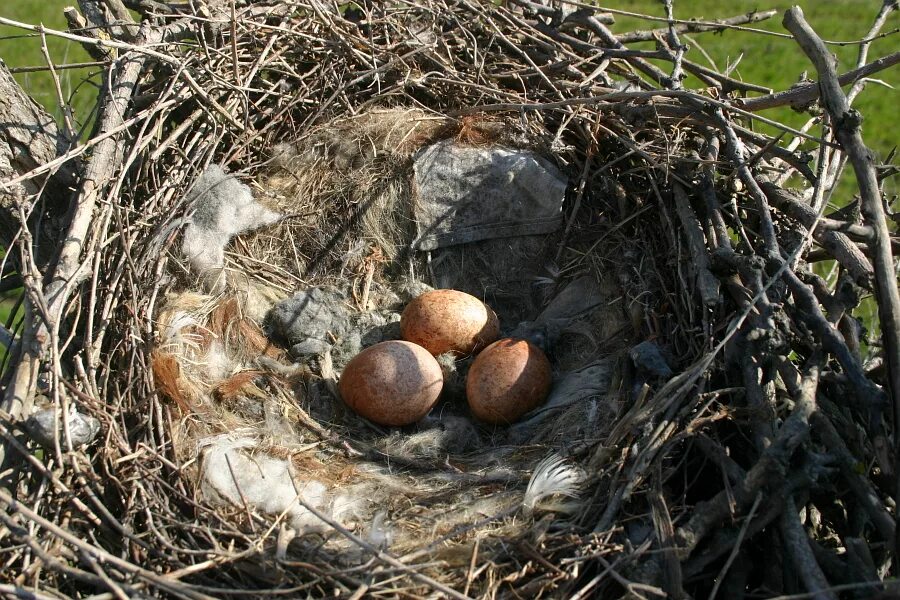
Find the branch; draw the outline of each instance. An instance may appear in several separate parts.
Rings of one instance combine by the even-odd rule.
[[[798,510],[793,497],[789,495],[784,499],[785,509],[782,513],[780,522],[782,535],[790,558],[806,588],[815,600],[836,600],[834,593],[828,590],[829,584],[817,562],[811,547],[809,538],[798,516]]]
[[[872,287],[873,268],[867,257],[857,245],[844,233],[822,227],[820,220],[813,232],[813,238],[835,259],[848,270],[856,283],[868,289]],[[795,219],[808,230],[817,222],[817,213],[811,206],[792,196],[790,192],[770,182],[763,181],[760,185],[773,206]],[[871,235],[871,230],[866,228],[865,233]]]
[[[696,505],[690,517],[676,532],[680,555],[685,559],[694,550],[702,539],[714,530],[726,519],[734,516],[733,508],[742,511],[751,506],[758,492],[783,485],[789,462],[797,447],[809,437],[809,417],[816,409],[815,397],[820,375],[820,366],[814,362],[804,377],[798,392],[794,409],[777,433],[774,441],[765,451],[740,484],[735,486],[732,494],[727,490],[722,490],[711,499]]]
[[[800,106],[808,104],[818,98],[820,93],[820,86],[817,81],[796,86],[789,89],[764,96],[748,99],[736,99],[736,104],[745,110],[752,111],[758,111],[785,105]],[[855,83],[873,74],[881,71],[900,63],[900,52],[896,52],[878,59],[866,65],[843,74],[838,77],[839,84],[843,86]]]
[[[13,378],[0,404],[0,408],[16,417],[22,417],[33,401],[39,365],[45,358],[46,351],[58,333],[68,299],[87,273],[82,267],[81,254],[96,204],[107,183],[114,175],[122,160],[120,136],[109,136],[98,144],[85,171],[81,186],[72,203],[71,220],[59,252],[54,273],[44,286],[41,295],[47,303],[46,310],[40,311],[44,318],[38,317],[38,311],[29,311],[22,339],[22,356],[15,370]],[[108,73],[103,89],[110,89],[110,96],[105,103],[99,122],[98,135],[116,129],[123,121],[138,79],[149,57],[147,53],[135,52],[124,56]],[[142,27],[137,42],[153,46],[161,41],[161,30]],[[5,445],[0,450],[0,466],[8,457]],[[32,278],[30,285],[37,286],[41,282]],[[32,274],[25,271],[26,282]]]
[[[66,153],[72,143],[58,127],[55,119],[27,95],[17,83],[5,65],[0,60],[0,182],[8,182]],[[25,204],[26,213],[32,213],[29,222],[34,238],[47,241],[59,239],[61,231],[52,225],[54,219],[44,219],[44,214],[34,208],[40,205],[35,201],[39,195],[47,212],[60,217],[67,208],[65,200],[76,183],[77,161],[71,161],[61,165],[47,177],[34,178],[6,188],[0,195],[0,247],[9,248],[22,225],[19,216],[19,206]],[[43,266],[50,260],[50,243],[36,249],[38,263]]]
[[[673,193],[677,212],[691,257],[691,268],[695,277],[696,285],[704,305],[711,307],[716,305],[719,300],[719,282],[709,269],[710,259],[702,227],[691,206],[688,198],[682,186],[676,183],[673,187]]]
[[[715,31],[720,31],[735,25],[739,25],[767,20],[776,14],[778,10],[769,10],[760,12],[754,12],[712,22],[682,22],[675,25],[675,33],[693,33]],[[662,35],[667,35],[671,29],[667,27],[653,30],[640,30],[624,33],[617,36],[620,42],[625,44],[633,42],[651,41]]]
[[[854,169],[860,190],[861,208],[865,221],[874,230],[871,244],[879,318],[884,342],[883,352],[887,367],[887,380],[894,410],[894,444],[895,456],[900,452],[900,367],[900,294],[898,290],[890,237],[873,158],[864,144],[860,131],[861,117],[849,104],[841,89],[835,69],[836,59],[827,50],[821,39],[805,21],[802,10],[796,6],[786,11],[783,22],[815,66],[819,74],[822,99],[826,110],[831,116],[836,138],[844,148]],[[895,492],[900,500],[900,484]],[[895,556],[899,553],[895,539]]]

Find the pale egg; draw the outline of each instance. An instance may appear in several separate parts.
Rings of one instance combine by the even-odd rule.
[[[408,305],[401,316],[400,326],[403,339],[420,345],[436,356],[450,351],[457,356],[466,356],[476,353],[499,337],[499,322],[495,313],[476,297],[457,290],[442,289],[428,292],[419,296]]]
[[[443,375],[437,360],[426,350],[420,346],[406,341],[386,341],[374,345],[362,351],[347,364],[341,376],[338,386],[343,401],[358,414],[378,424],[389,426],[401,426],[414,423],[426,416],[438,399],[443,386]]]

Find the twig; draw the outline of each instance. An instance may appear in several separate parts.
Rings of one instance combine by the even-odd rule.
[[[835,59],[827,50],[822,41],[806,22],[800,7],[793,7],[785,13],[784,24],[813,63],[819,74],[822,100],[831,117],[836,137],[848,154],[859,184],[862,212],[865,220],[872,229],[874,237],[871,243],[876,295],[880,324],[884,341],[884,356],[887,367],[887,379],[893,406],[895,432],[900,422],[900,301],[890,236],[872,155],[864,145],[860,131],[861,117],[850,106],[841,89],[835,70]],[[900,435],[894,435],[894,456],[900,456]],[[895,497],[900,502],[900,470],[898,470]],[[900,557],[900,535],[894,546],[895,555]],[[900,519],[900,512],[894,518]]]
[[[828,582],[812,553],[807,535],[799,519],[797,507],[792,496],[784,497],[785,508],[781,515],[781,530],[790,557],[797,572],[804,583],[807,589],[816,600],[836,600],[837,596],[830,591]]]
[[[830,223],[826,218],[824,228],[821,219],[813,232],[814,239],[848,270],[859,285],[869,289],[872,285],[873,269],[868,258],[850,238],[840,230],[845,228],[867,237],[872,235],[871,228],[852,225],[846,225],[842,222],[836,221]],[[818,216],[814,209],[797,198],[788,191],[770,182],[761,181],[761,187],[774,206],[782,210],[797,220],[808,229],[812,227]]]
[[[731,553],[719,572],[708,600],[715,600],[717,594],[724,580],[726,575],[737,557],[750,525],[763,498],[762,494],[758,493],[754,502],[744,520]]]
[[[869,31],[866,36],[867,41],[860,45],[856,67],[859,69],[865,65],[872,40],[876,37],[884,25],[891,12],[900,9],[900,3],[896,0],[884,0],[880,9]],[[853,86],[847,96],[848,103],[852,103],[855,98],[865,87],[865,82],[862,77],[854,82]]]
[[[673,185],[673,194],[677,213],[685,235],[691,258],[691,268],[696,278],[696,287],[705,306],[710,307],[715,306],[719,300],[719,282],[709,269],[710,260],[702,229],[698,220],[691,207],[687,196],[682,186],[677,183]]]
[[[23,354],[16,368],[13,381],[4,394],[2,408],[13,414],[13,405],[29,405],[34,394],[39,364],[45,356],[48,347],[58,338],[60,323],[69,297],[86,273],[80,260],[84,242],[102,188],[118,167],[116,137],[109,137],[99,143],[83,177],[81,188],[73,202],[75,208],[64,242],[61,246],[52,279],[47,282],[42,292],[48,303],[46,316],[50,319],[29,319],[22,340]],[[124,67],[108,85],[112,91],[99,125],[99,130],[103,132],[117,129],[123,120],[135,86],[147,57],[144,53],[127,60]],[[160,41],[161,31],[142,30],[141,38],[147,45]],[[0,451],[0,466],[9,458],[4,446]]]
[[[738,510],[742,511],[751,504],[759,491],[781,483],[789,461],[795,450],[809,435],[809,417],[815,407],[815,398],[820,372],[816,365],[812,365],[809,372],[803,379],[801,390],[792,413],[778,431],[772,445],[768,447],[741,483],[734,488],[734,499]],[[731,509],[730,496],[723,490],[710,500],[697,504],[692,515],[685,524],[676,530],[676,538],[679,542],[680,555],[685,558],[711,530],[729,516]]]
[[[737,105],[748,111],[758,111],[785,105],[802,106],[810,103],[818,98],[820,94],[820,86],[818,82],[802,84],[783,91],[760,97],[747,99],[739,99],[735,101]],[[900,63],[900,52],[895,52],[839,76],[838,80],[841,86],[857,82],[871,75]]]
[[[777,9],[757,12],[751,12],[747,14],[714,21],[673,21],[676,33],[696,33],[710,31],[720,31],[734,26],[764,21],[777,14]],[[637,31],[622,33],[617,36],[621,42],[626,44],[634,42],[651,41],[662,35],[669,33],[670,27],[657,29]],[[657,18],[653,20],[661,21],[666,19]],[[632,12],[628,16],[635,16]]]

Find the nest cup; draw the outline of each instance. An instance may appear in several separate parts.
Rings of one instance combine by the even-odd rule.
[[[178,410],[174,439],[177,456],[194,467],[203,499],[241,516],[245,506],[269,515],[285,514],[297,537],[291,548],[327,531],[330,521],[364,536],[377,519],[390,518],[390,549],[407,553],[421,546],[426,523],[431,541],[471,524],[473,505],[501,513],[517,506],[526,490],[518,474],[528,474],[547,456],[608,433],[617,407],[607,388],[630,331],[617,279],[593,261],[562,275],[555,257],[564,243],[563,200],[569,186],[564,164],[547,149],[548,131],[501,118],[455,119],[413,108],[391,108],[338,117],[289,144],[272,147],[273,160],[254,182],[255,199],[242,207],[247,226],[236,220],[230,194],[244,192],[216,166],[202,175],[187,195],[202,215],[185,232],[180,268],[203,272],[191,259],[196,231],[205,243],[212,237],[203,228],[228,218],[233,230],[250,229],[219,265],[215,281],[203,276],[193,285],[174,285],[159,314],[160,334],[153,361],[157,384]],[[498,427],[476,420],[466,405],[465,378],[473,356],[439,355],[446,383],[438,406],[419,423],[392,432],[357,415],[341,401],[336,383],[345,365],[364,348],[400,337],[399,316],[408,302],[427,290],[452,286],[496,306],[503,334],[531,340],[553,358],[558,381],[571,389],[587,370],[596,380],[575,399],[565,392],[513,423]],[[554,194],[544,215],[536,214],[516,192],[524,183]],[[326,546],[352,560],[359,550],[343,536],[330,535]],[[275,286],[256,264],[303,282]],[[500,521],[490,531],[523,532],[528,522]],[[462,482],[484,477],[506,481],[506,489]],[[354,448],[352,456],[340,451],[339,436]],[[393,471],[392,462],[413,470],[401,476]],[[441,205],[421,208],[435,194]],[[198,186],[226,193],[196,192]],[[436,547],[429,552],[436,557],[447,550]],[[440,465],[452,459],[453,471]]]

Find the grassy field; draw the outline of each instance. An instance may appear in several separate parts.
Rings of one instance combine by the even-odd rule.
[[[732,75],[778,90],[787,88],[798,81],[803,73],[814,71],[796,44],[789,38],[738,31],[730,31],[722,34],[708,33],[695,34],[684,38],[692,47],[688,55],[696,62],[707,64],[701,48],[719,69],[740,61]],[[865,36],[882,0],[805,0],[800,2],[810,23],[825,39],[852,42]],[[886,156],[900,139],[900,129],[896,117],[900,91],[872,82],[856,103],[865,118],[863,133],[867,144],[880,156]],[[784,11],[791,3],[772,0],[733,0],[727,3],[716,0],[675,0],[675,17],[712,19],[772,8]],[[0,26],[0,57],[11,67],[46,66],[39,37],[15,28]],[[17,0],[1,4],[0,16],[58,29],[66,29],[62,9],[71,0]],[[60,78],[63,94],[72,104],[77,122],[88,123],[95,93],[96,69],[63,70]],[[51,77],[45,72],[17,74],[17,78],[34,97],[57,116],[61,115]],[[76,63],[90,60],[82,47],[48,35],[47,49],[54,64]],[[599,3],[609,8],[663,16],[663,6],[658,0],[611,1]],[[852,69],[855,64],[858,45],[850,43],[829,46],[838,57],[840,71]],[[632,17],[618,15],[613,29],[619,32],[663,26]],[[874,41],[869,60],[896,50],[900,34]],[[807,118],[788,109],[767,112],[768,116],[795,126],[801,125]],[[900,69],[895,68],[877,75],[886,85],[900,87]],[[753,27],[783,34],[780,15]],[[849,180],[838,191],[835,199],[839,204],[848,201],[854,189]],[[890,31],[900,27],[900,17],[895,11],[883,31]],[[897,183],[891,182],[889,192],[898,193]],[[5,317],[0,306],[0,319]],[[698,86],[697,80],[687,82]]]
[[[11,69],[27,67],[47,67],[47,62],[43,54],[41,36],[17,28],[0,26],[0,56]],[[0,8],[0,16],[31,24],[41,24],[50,29],[65,30],[67,25],[61,9],[73,4],[70,0],[15,0],[10,2],[4,2]],[[64,98],[72,105],[77,124],[82,125],[89,122],[96,94],[97,76],[90,82],[88,76],[97,74],[97,69],[66,69],[59,71],[60,86]],[[53,80],[47,71],[16,73],[16,78],[32,96],[58,118],[62,117]],[[87,62],[93,60],[80,45],[51,35],[46,35],[47,50],[54,65],[62,65]]]

